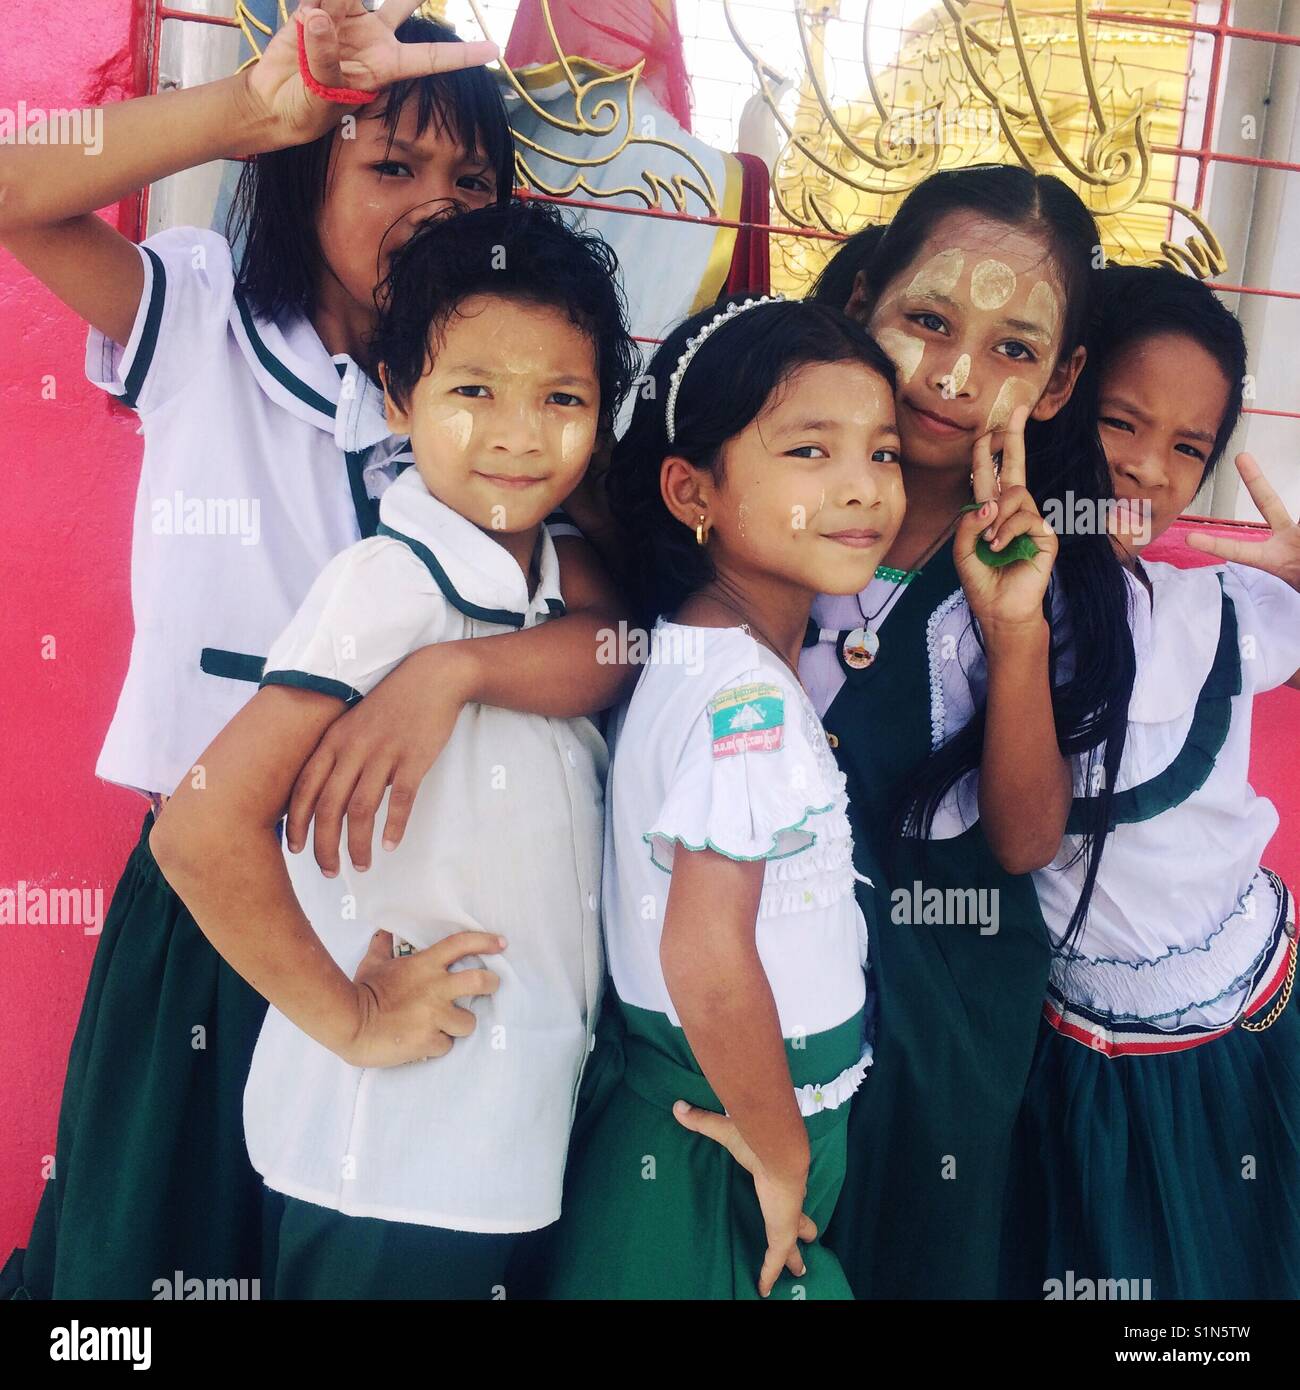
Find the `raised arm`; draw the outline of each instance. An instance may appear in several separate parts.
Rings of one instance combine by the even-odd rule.
[[[1073,796],[1070,764],[1061,752],[1056,737],[1049,669],[1050,629],[1041,609],[1059,543],[1025,487],[1024,427],[1028,413],[1021,407],[1004,432],[1000,492],[994,472],[989,435],[976,441],[973,476],[976,497],[984,506],[961,517],[954,540],[954,558],[970,607],[980,625],[988,667],[986,721],[979,779],[979,814],[988,844],[1007,873],[1027,873],[1044,866],[1058,853]],[[976,550],[982,534],[996,556],[1018,537],[1028,536],[1037,550],[1033,557],[999,565],[986,563]]]
[[[376,14],[347,17],[352,0],[326,0],[318,7],[301,7],[270,41],[260,61],[237,75],[192,89],[147,96],[102,108],[102,149],[92,159],[77,145],[0,145],[0,242],[79,315],[115,342],[128,340],[143,290],[143,271],[134,245],[93,214],[169,175],[217,159],[237,159],[314,140],[332,128],[347,108],[309,93],[299,74],[297,39],[301,23],[311,71],[324,85],[373,90],[400,78],[482,64],[496,56],[494,45],[481,43],[422,45],[399,44],[391,31],[417,7],[408,0],[391,0]]]
[[[451,1002],[457,997],[493,992],[499,978],[485,970],[447,973],[447,965],[464,954],[492,954],[502,949],[501,937],[467,931],[407,958],[393,959],[388,934],[379,933],[353,982],[337,967],[296,900],[275,831],[298,770],[343,705],[336,697],[285,686],[261,689],[205,751],[195,772],[168,802],[151,832],[150,846],[165,878],[186,904],[204,934],[238,974],[310,1037],[357,1066],[384,1066],[445,1054],[453,1038],[473,1031],[474,1015]]]

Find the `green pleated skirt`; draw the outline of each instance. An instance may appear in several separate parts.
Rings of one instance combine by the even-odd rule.
[[[618,1042],[604,1025],[597,1046],[604,1056],[595,1086],[584,1085],[585,1104],[571,1143],[562,1218],[546,1235],[544,1266],[535,1292],[550,1299],[758,1299],[757,1282],[766,1249],[764,1224],[750,1175],[716,1141],[682,1128],[670,1111],[677,1099],[721,1113],[722,1107],[690,1051],[684,1033],[660,1014],[618,1002]],[[848,1104],[806,1118],[812,1155],[805,1210],[821,1230],[830,1218],[843,1180]],[[834,1029],[805,1039],[803,1048],[785,1044],[794,1085],[828,1082],[861,1056],[862,1020],[859,1014]],[[783,1272],[770,1297],[780,1299],[849,1299],[853,1295],[835,1256],[818,1240],[802,1248],[807,1273],[799,1278]]]
[[[1270,1029],[1256,1033],[1241,1029],[1182,1052],[1109,1058],[1043,1024],[1017,1133],[1016,1175],[1007,1206],[1005,1293],[1022,1298],[1079,1296],[1080,1281],[1130,1281],[1123,1286],[1155,1299],[1300,1299],[1300,1012],[1293,998]]]
[[[957,838],[901,848],[895,885],[972,888],[997,893],[997,931],[982,931],[980,922],[924,922],[896,909],[879,867],[868,867],[877,887],[860,891],[871,934],[872,965],[879,1004],[872,1075],[851,1103],[845,1183],[824,1240],[838,1257],[858,1299],[983,1299],[998,1295],[1002,1222],[1016,1121],[1032,1059],[1050,959],[1048,936],[1030,878],[1008,876],[996,866],[978,825]]]
[[[514,1234],[478,1234],[348,1215],[293,1198],[280,1199],[273,1238],[276,1252],[272,1259],[271,1286],[275,1300],[343,1300],[426,1301],[503,1300],[510,1296],[506,1270],[519,1237]]]
[[[242,1117],[243,1089],[266,1005],[215,952],[163,878],[149,850],[150,813],[113,897],[96,953],[69,1058],[58,1123],[55,1174],[46,1184],[26,1252],[16,1252],[6,1267],[7,1293],[19,1297],[73,1299],[152,1299],[159,1279],[253,1279],[262,1277],[262,1184],[245,1154]]]

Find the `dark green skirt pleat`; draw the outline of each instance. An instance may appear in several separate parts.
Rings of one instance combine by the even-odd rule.
[[[1219,1039],[1179,1053],[1108,1058],[1043,1024],[1017,1135],[1016,1180],[1007,1205],[1007,1294],[1042,1299],[1049,1281],[1112,1280],[1150,1281],[1149,1296],[1158,1299],[1295,1299],[1300,1297],[1300,1014],[1293,999],[1273,1026],[1260,1034],[1237,1029]]]
[[[96,953],[68,1064],[57,1131],[55,1176],[47,1182],[21,1268],[21,1296],[74,1299],[151,1299],[157,1280],[255,1278],[261,1276],[261,1180],[248,1163],[243,1134],[241,1097],[266,1003],[220,959],[160,874],[147,845],[151,814],[113,897]]]
[[[273,1296],[278,1300],[487,1300],[508,1298],[506,1267],[519,1235],[470,1233],[349,1215],[292,1198],[284,1198],[280,1206]]]
[[[651,1011],[620,1004],[624,1027],[622,1063],[614,1063],[609,1029],[601,1035],[608,1059],[602,1064],[599,1102],[591,1106],[571,1144],[562,1218],[547,1235],[539,1294],[550,1299],[754,1299],[767,1240],[751,1176],[715,1141],[682,1128],[670,1111],[676,1098],[719,1112],[722,1108],[691,1055],[682,1032]],[[807,1118],[812,1158],[805,1210],[820,1229],[828,1221],[842,1184],[848,1105]],[[859,1058],[861,1017],[807,1040],[805,1049],[786,1048],[795,1084],[830,1080]],[[778,1299],[849,1299],[852,1293],[834,1255],[818,1240],[802,1248],[808,1273],[800,1278],[783,1273],[770,1297]]]
[[[900,851],[896,883],[910,895],[914,881],[926,886],[987,889],[997,894],[997,931],[982,935],[978,924],[895,922],[883,875],[873,873],[878,888],[861,893],[871,935],[871,956],[879,1007],[872,1075],[851,1103],[845,1183],[826,1237],[860,1299],[970,1299],[995,1297],[998,1291],[1002,1212],[1008,1180],[1013,1132],[1033,1054],[1050,956],[1047,934],[1030,879],[1007,876],[994,863],[978,825],[960,837]]]

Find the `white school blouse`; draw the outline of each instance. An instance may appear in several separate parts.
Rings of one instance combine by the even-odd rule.
[[[680,1028],[658,956],[676,848],[711,848],[734,859],[766,861],[755,940],[786,1039],[826,1032],[864,1009],[868,929],[857,902],[844,774],[837,767],[816,713],[798,681],[778,658],[742,628],[698,628],[660,621],[655,628],[651,655],[617,729],[607,794],[604,918],[611,977],[619,998],[628,1004],[661,1013]],[[860,1062],[820,1088],[804,1087],[796,1094],[805,1115],[841,1104],[857,1089],[872,1059],[865,1042]]]
[[[351,977],[379,928],[421,949],[463,929],[500,932],[510,944],[499,956],[468,958],[458,969],[484,964],[502,978],[496,994],[459,1001],[476,1014],[477,1028],[443,1057],[387,1069],[349,1066],[271,1008],[258,1041],[245,1093],[245,1134],[253,1165],[273,1190],[351,1215],[476,1232],[520,1232],[544,1226],[558,1218],[569,1130],[597,1010],[603,967],[599,919],[605,745],[593,724],[469,705],[421,786],[402,844],[389,853],[376,844],[371,870],[357,874],[345,854],[338,878],[325,880],[309,851],[285,857],[299,900],[333,959]],[[554,546],[544,528],[540,542],[540,583],[531,598],[521,569],[498,543],[431,495],[413,467],[388,489],[380,505],[380,533],[345,550],[327,565],[285,632],[273,643],[262,682],[319,690],[359,700],[411,651],[424,645],[529,627],[563,611]],[[375,820],[378,835],[386,814],[386,799]]]
[[[376,500],[411,457],[407,441],[388,433],[381,392],[348,355],[330,355],[309,322],[297,316],[271,323],[255,315],[236,289],[230,246],[213,231],[184,226],[159,233],[139,246],[145,284],[130,338],[120,345],[92,329],[87,340],[86,373],[90,381],[139,413],[145,449],[132,526],[132,605],[135,629],[127,675],[95,770],[100,777],[148,793],[173,791],[208,744],[255,691],[265,655],[330,557],[374,530]]]
[[[1233,564],[1190,569],[1143,561],[1153,593],[1130,574],[1131,617],[1137,667],[1125,748],[1116,784],[1116,825],[1108,837],[1082,938],[1054,955],[1051,983],[1058,1006],[1080,1010],[1087,1029],[1113,1033],[1116,1021],[1140,1021],[1148,1029],[1174,1031],[1185,1026],[1215,1027],[1233,1024],[1285,949],[1280,894],[1259,861],[1278,825],[1277,811],[1248,782],[1254,697],[1289,680],[1300,667],[1300,594],[1269,574]],[[1058,948],[1079,895],[1085,865],[1069,862],[1080,842],[1068,834],[1054,862],[1033,876],[1044,916]],[[1075,798],[1094,793],[1077,764]]]

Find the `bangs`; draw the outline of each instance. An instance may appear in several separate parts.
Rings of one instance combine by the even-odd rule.
[[[496,81],[484,67],[398,81],[389,88],[381,117],[392,139],[408,102],[414,101],[417,137],[431,130],[438,136],[449,139],[461,149],[479,154],[496,175],[498,202],[511,197],[514,181],[514,139]],[[429,21],[408,20],[396,30],[399,39],[409,42],[438,42],[444,36],[427,32],[432,26]],[[407,29],[419,24],[425,33]]]

